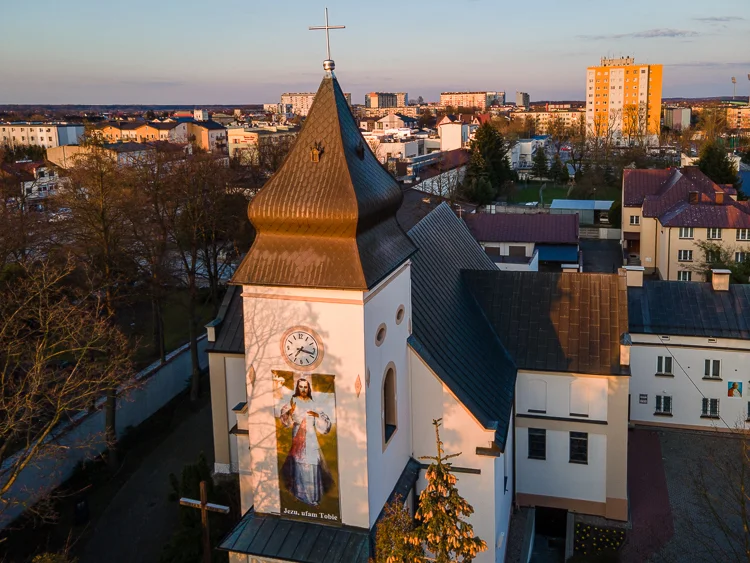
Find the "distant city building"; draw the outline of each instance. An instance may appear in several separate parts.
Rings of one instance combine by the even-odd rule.
[[[0,122],[0,146],[16,147],[21,146],[40,146],[46,148],[55,147],[61,145],[77,143],[84,133],[85,127],[81,124],[29,122]]]
[[[359,106],[354,109],[355,114],[362,118],[378,118],[393,114],[398,114],[405,115],[409,117],[418,117],[421,113],[421,109],[417,106],[408,106],[388,108],[368,108],[363,106]]]
[[[660,131],[660,123],[662,88],[662,65],[636,65],[633,57],[614,59],[602,58],[599,66],[588,67],[586,81],[586,120],[588,133],[592,136],[614,138],[616,144],[631,144],[635,142],[657,144]]]
[[[292,113],[301,116],[307,116],[315,97],[316,93],[312,92],[313,93],[285,93],[281,95],[280,104],[287,104],[292,106]],[[352,105],[351,93],[343,93],[350,107]]]
[[[103,140],[111,142],[126,141],[140,142],[157,141],[166,141],[180,143],[186,143],[188,139],[188,121],[181,121],[168,120],[151,122],[135,121],[116,121],[101,123],[91,134],[99,137]]]
[[[530,104],[530,95],[525,92],[520,92],[516,91],[516,106],[521,107],[528,109]]]
[[[203,109],[194,109],[193,114],[193,118],[197,121],[208,121],[209,119],[209,114],[207,110]]]
[[[502,95],[503,103],[505,96],[504,92],[488,91],[479,91],[475,92],[443,92],[440,96],[440,105],[445,106],[469,108],[479,109],[484,111],[494,102],[499,102],[499,95]]]
[[[733,130],[735,129],[747,131],[750,130],[750,105],[738,106],[740,105],[733,105],[727,108],[727,113],[726,120],[728,128]]]
[[[512,121],[526,120],[528,126],[529,120],[533,122],[534,128],[534,132],[541,135],[549,133],[550,125],[558,122],[567,128],[583,128],[585,125],[585,111],[572,109],[571,110],[547,111],[527,111],[513,112],[509,114]]]
[[[393,93],[379,92],[372,92],[365,95],[365,108],[387,108],[396,107],[399,105],[397,94]],[[406,105],[405,103],[400,105]]]
[[[409,105],[409,102],[408,93],[404,92],[398,92],[400,93],[396,93],[397,99],[397,107],[405,107]]]
[[[45,198],[56,190],[59,179],[58,175],[53,167],[48,167],[44,161],[33,162],[28,160],[14,163],[0,163],[0,178],[16,180],[18,188],[18,199],[30,203]],[[6,194],[11,197],[11,194]]]
[[[675,131],[681,131],[690,127],[691,121],[691,108],[676,107],[678,108],[665,108],[664,113],[664,126]]]
[[[297,135],[298,129],[291,127],[280,126],[267,128],[254,128],[238,126],[227,128],[229,155],[230,158],[239,158],[243,164],[256,164],[258,161],[258,157],[265,143],[275,143],[287,137],[293,137]]]

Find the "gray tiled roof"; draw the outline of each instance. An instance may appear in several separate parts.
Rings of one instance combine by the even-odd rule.
[[[710,283],[667,281],[645,281],[643,287],[628,287],[629,328],[631,333],[638,333],[704,337],[750,339],[750,284],[731,284],[728,291],[714,291]]]
[[[496,442],[504,449],[510,422],[516,379],[516,367],[471,294],[460,273],[465,269],[497,271],[496,266],[482,250],[463,223],[446,204],[441,204],[409,231],[409,235],[419,249],[412,259],[412,285],[413,331],[408,343],[486,429],[494,429]]]
[[[208,344],[207,352],[218,352],[244,354],[244,328],[242,299],[241,295],[242,291],[242,287],[229,285],[221,305],[216,318],[220,323],[216,331],[216,341]]]
[[[620,367],[620,338],[628,329],[626,282],[624,274],[519,272],[502,271],[487,272],[465,272],[465,277],[474,295],[519,368],[532,370],[573,372],[590,374],[619,375],[629,373]]]

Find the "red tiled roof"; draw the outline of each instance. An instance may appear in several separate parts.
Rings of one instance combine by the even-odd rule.
[[[579,236],[579,225],[577,215],[573,214],[554,215],[550,214],[504,214],[477,214],[465,215],[464,219],[470,231],[479,242],[523,242],[565,244],[577,244]]]
[[[717,184],[712,181],[695,166],[659,171],[660,170],[624,170],[624,206],[642,206],[644,217],[656,217],[664,227],[681,227],[750,228],[750,207],[747,203],[734,201],[730,196],[736,195],[736,190],[730,186]],[[716,204],[716,193],[724,193],[723,204]],[[690,193],[697,193],[697,202],[690,203]]]

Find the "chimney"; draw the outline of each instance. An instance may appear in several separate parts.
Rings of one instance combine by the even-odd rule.
[[[630,351],[632,344],[632,339],[629,333],[622,333],[620,340],[620,367],[630,367]]]
[[[643,279],[644,275],[645,267],[641,266],[625,266],[624,269],[626,273],[627,287],[643,287]]]
[[[728,291],[731,271],[727,269],[713,269],[711,278],[712,287],[714,291]]]
[[[693,191],[689,192],[689,203],[692,204],[697,204],[698,202],[699,193],[696,191]]]
[[[716,205],[723,205],[724,203],[724,196],[725,196],[724,192],[715,192],[715,201]]]
[[[573,263],[569,263],[571,264],[562,264],[561,267],[563,273],[577,273],[580,271],[579,264]]]

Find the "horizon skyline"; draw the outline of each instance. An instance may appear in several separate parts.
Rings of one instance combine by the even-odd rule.
[[[448,0],[436,0],[429,8],[388,2],[382,20],[362,19],[358,10],[342,0],[328,1],[331,25],[345,25],[346,29],[331,34],[331,50],[341,85],[359,105],[369,91],[405,91],[412,99],[439,100],[440,91],[505,91],[510,102],[518,91],[528,92],[533,100],[584,101],[586,67],[597,65],[602,56],[634,56],[637,64],[662,64],[664,68],[663,98],[732,96],[731,76],[736,76],[740,100],[750,93],[750,58],[745,59],[750,20],[726,14],[741,13],[740,0],[719,0],[708,9],[694,0],[684,3],[679,13],[643,0],[635,0],[630,11],[613,18],[595,13],[599,5],[589,0],[574,0],[561,10],[553,0],[541,0],[533,14],[503,13],[488,0],[469,0],[459,14]],[[56,18],[59,34],[46,33],[29,41],[28,26],[12,26],[0,39],[0,77],[0,105],[245,105],[278,102],[282,92],[315,92],[323,75],[325,35],[308,31],[308,27],[323,25],[323,7],[292,0],[284,2],[225,0],[223,7],[233,10],[230,18],[218,9],[209,12],[196,0],[166,0],[155,7],[144,0],[134,0],[128,5],[102,5],[93,0],[71,0],[63,9],[52,0],[41,0],[33,5],[7,7],[8,21]],[[427,14],[434,20],[425,32],[412,33],[403,22],[422,22]],[[174,36],[196,39],[178,48]],[[280,10],[287,26],[272,24]],[[242,52],[263,52],[261,57],[241,57]],[[393,39],[382,38],[397,21]]]

